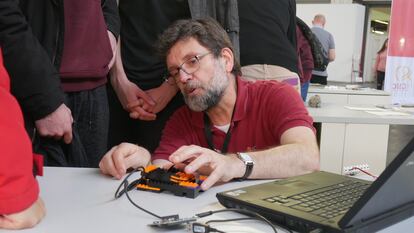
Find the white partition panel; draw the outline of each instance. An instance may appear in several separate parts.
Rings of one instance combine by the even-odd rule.
[[[365,7],[358,4],[297,4],[297,16],[306,22],[311,27],[313,16],[319,13],[324,14],[327,19],[327,23],[325,27],[333,36],[336,44],[336,60],[328,66],[328,80],[343,82],[351,82],[356,80],[351,80],[351,75],[353,70],[357,70],[359,65],[361,54],[362,43],[365,12]]]

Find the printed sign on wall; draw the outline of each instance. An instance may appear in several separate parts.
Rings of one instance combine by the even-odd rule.
[[[414,79],[413,75],[414,69],[414,27],[409,23],[414,21],[414,1],[410,0],[393,0],[391,8],[390,33],[389,31],[388,53],[386,69],[384,89],[392,94],[392,103],[407,104],[414,104]]]

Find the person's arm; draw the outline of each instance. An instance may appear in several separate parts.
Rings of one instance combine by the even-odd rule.
[[[35,121],[39,134],[43,136],[49,136],[57,138],[64,137],[66,144],[72,140],[72,119],[70,111],[64,104],[64,94],[60,86],[60,78],[57,71],[51,61],[51,59],[32,32],[27,22],[18,5],[18,1],[9,0],[0,2],[0,41],[3,51],[4,63],[11,77],[11,91],[18,100],[23,110],[31,120]]]
[[[274,146],[269,149],[253,152],[246,152],[252,157],[256,164],[253,169],[253,172],[249,178],[282,178],[307,173],[319,169],[319,153],[315,135],[313,131],[312,121],[307,112],[302,100],[295,90],[287,86],[281,87],[274,86],[271,88],[267,88],[260,91],[264,98],[260,101],[266,108],[267,115],[261,120],[267,124],[264,127],[272,132],[274,142]],[[224,156],[212,150],[195,146],[183,146],[170,155],[169,160],[175,164],[187,161],[193,161],[185,167],[185,172],[191,173],[196,172],[207,172],[208,178],[203,183],[202,188],[207,189],[217,182],[226,182],[234,178],[238,178],[243,176],[245,171],[245,164],[234,154]]]
[[[191,144],[190,139],[195,137],[191,133],[191,128],[190,124],[186,124],[184,123],[187,118],[185,118],[186,112],[181,109],[173,114],[168,122],[166,123],[159,146],[152,156],[150,154],[146,149],[130,143],[123,143],[114,147],[105,154],[99,165],[102,172],[107,175],[113,176],[119,179],[124,175],[126,170],[131,167],[135,168],[139,166],[144,166],[148,164],[151,158],[154,165],[164,168],[168,168],[173,164],[168,159],[169,155],[178,148],[183,145]]]
[[[330,62],[333,62],[335,60],[336,56],[335,49],[329,49],[329,55],[328,53],[329,58],[328,56]]]
[[[249,178],[253,179],[276,178],[282,178],[299,175],[315,171],[319,169],[319,152],[314,133],[310,128],[304,127],[296,127],[288,130],[282,134],[281,143],[283,145],[262,151],[251,152],[247,152],[252,158],[255,163],[253,170]],[[184,171],[188,173],[198,172],[200,169],[211,172],[201,186],[204,191],[218,182],[226,182],[243,176],[246,168],[243,162],[234,155],[223,155],[211,150],[197,146],[183,146],[170,156],[170,160],[174,163],[180,163],[190,159],[193,161],[185,167]]]
[[[120,20],[117,5],[116,0],[101,0],[101,4],[104,17],[107,27],[109,40],[113,54],[113,56],[108,66],[110,70],[111,69],[115,61],[117,49],[117,38],[119,37],[120,31]]]
[[[128,168],[136,168],[140,166],[144,167],[148,165],[150,161],[151,156],[149,152],[145,148],[137,146],[138,145],[127,143],[122,143],[119,145],[115,146],[105,154],[99,164],[99,168],[103,174],[115,177],[120,180],[124,174],[125,175]]]
[[[131,112],[131,117],[134,118],[138,118],[138,113],[134,111],[134,108],[139,107],[141,107],[155,114],[163,110],[171,100],[177,93],[178,91],[178,87],[174,84],[172,85],[166,82],[163,82],[159,87],[148,90],[146,92],[151,98],[155,102],[155,106],[149,106],[144,103],[142,105],[141,100],[131,103],[128,104],[128,107]]]
[[[156,115],[139,106],[135,107],[133,112],[131,112],[129,107],[129,103],[135,103],[138,101],[143,104],[150,106],[154,106],[155,102],[142,90],[135,84],[129,81],[124,70],[122,62],[121,49],[121,39],[118,42],[118,47],[116,55],[115,63],[113,67],[110,72],[110,78],[111,84],[115,91],[120,102],[125,110],[130,112],[130,116],[135,119],[148,120],[154,120],[156,117]]]
[[[18,1],[10,0],[0,1],[0,41],[3,52],[4,64],[10,74],[11,80],[11,87],[13,95],[17,98],[23,109],[34,120],[38,120],[46,116],[54,111],[63,103],[64,99],[63,92],[60,87],[60,78],[49,57],[37,39],[33,34],[18,5]]]
[[[45,215],[46,211],[45,206],[40,196],[31,206],[17,213],[10,214],[0,215],[0,229],[4,228],[5,229],[10,229],[14,230],[27,228],[31,228],[38,224]]]
[[[7,84],[8,78],[6,72],[3,70],[0,53],[0,80],[6,80],[6,86],[2,86],[2,82],[0,82],[0,106],[8,111],[0,111],[0,146],[1,150],[0,163],[0,228],[13,229],[19,229],[31,227],[38,223],[42,219],[45,214],[45,209],[42,201],[39,197],[39,189],[38,184],[33,175],[33,157],[31,143],[25,130],[21,111],[17,102],[8,90]]]
[[[333,36],[330,33],[329,35],[329,43],[328,58],[330,62],[334,61],[336,57],[335,48],[335,44]]]

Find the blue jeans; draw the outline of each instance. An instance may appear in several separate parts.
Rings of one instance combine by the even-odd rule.
[[[304,102],[306,102],[307,95],[310,81],[306,82],[301,85],[301,95]]]
[[[105,85],[91,90],[76,92],[72,92],[66,93],[66,104],[71,110],[74,122],[72,126],[73,135],[73,139],[70,144],[66,144],[61,140],[56,140],[52,138],[42,137],[39,135],[35,135],[34,146],[35,153],[44,154],[45,164],[47,166],[91,167],[97,167],[102,157],[106,152],[107,146],[107,140],[109,120],[109,110]]]

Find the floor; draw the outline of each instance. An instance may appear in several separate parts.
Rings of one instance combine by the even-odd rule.
[[[388,145],[387,158],[387,164],[389,164],[398,154],[414,136],[414,126],[396,125],[391,125],[390,128]],[[375,88],[375,83],[357,83],[363,87],[368,87]],[[350,83],[348,83],[332,82],[328,81],[328,85],[335,85],[342,86]],[[369,142],[372,143],[376,143],[374,142]]]

